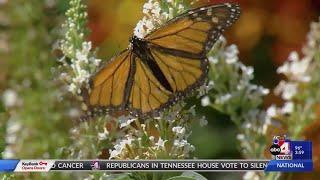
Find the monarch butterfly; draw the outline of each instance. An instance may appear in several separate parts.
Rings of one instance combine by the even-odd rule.
[[[240,14],[240,8],[238,5],[226,3],[227,4],[211,5],[190,10],[170,20],[162,26],[156,29],[142,38],[134,36],[130,39],[130,44],[129,48],[123,51],[108,62],[95,74],[90,78],[90,90],[84,92],[84,99],[88,108],[88,114],[101,113],[107,111],[112,113],[119,112],[129,112],[133,115],[142,117],[156,115],[163,109],[168,107],[177,101],[182,99],[204,83],[208,72],[208,61],[206,56],[225,28],[229,26],[239,18]]]

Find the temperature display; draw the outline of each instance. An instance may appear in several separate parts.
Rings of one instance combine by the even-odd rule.
[[[311,141],[292,141],[292,145],[293,159],[312,159],[312,145]]]

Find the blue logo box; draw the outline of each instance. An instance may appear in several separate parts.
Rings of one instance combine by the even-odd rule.
[[[312,160],[271,160],[268,164],[265,170],[266,172],[270,171],[289,172],[309,172],[313,170],[313,164]]]
[[[272,160],[270,161],[265,169],[266,172],[272,171],[285,172],[309,172],[313,170],[312,151],[312,142],[310,141],[291,141],[290,144],[290,151],[292,154],[292,160]]]
[[[298,159],[312,160],[312,142],[310,141],[291,141],[291,146],[292,158],[293,160]]]

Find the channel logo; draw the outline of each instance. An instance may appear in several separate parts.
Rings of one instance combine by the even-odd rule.
[[[274,136],[272,143],[269,150],[273,156],[273,160],[270,161],[265,169],[266,172],[274,171],[283,172],[309,172],[313,170],[312,151],[312,142],[307,140],[301,141],[291,140],[284,135],[280,136]]]
[[[91,166],[92,170],[100,170],[100,166],[99,161],[93,161],[92,163],[91,161]]]
[[[281,136],[274,136],[273,141],[273,143],[270,148],[270,152],[274,157],[274,159],[279,160],[292,160],[291,142],[285,135]]]

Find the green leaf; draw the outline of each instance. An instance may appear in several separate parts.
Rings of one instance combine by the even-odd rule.
[[[197,180],[207,180],[205,177],[198,173],[193,171],[187,171],[183,172],[181,176],[189,177],[193,178]]]
[[[130,176],[130,174],[126,173],[122,173],[124,174],[112,174],[107,177],[104,177],[101,179],[106,180],[133,180]]]
[[[148,134],[143,133],[143,135],[141,141],[141,142],[144,147],[148,147],[149,143],[149,139],[147,135]]]
[[[0,113],[5,112],[5,108],[3,102],[4,101],[0,101]]]
[[[167,180],[198,180],[196,179],[191,177],[181,176],[174,176],[176,177],[172,177]]]
[[[2,176],[2,180],[10,180],[15,179],[15,177],[13,173],[7,173]]]
[[[180,176],[176,176],[168,179],[169,180],[208,180],[205,177],[198,173],[191,171],[187,171],[183,172]]]

